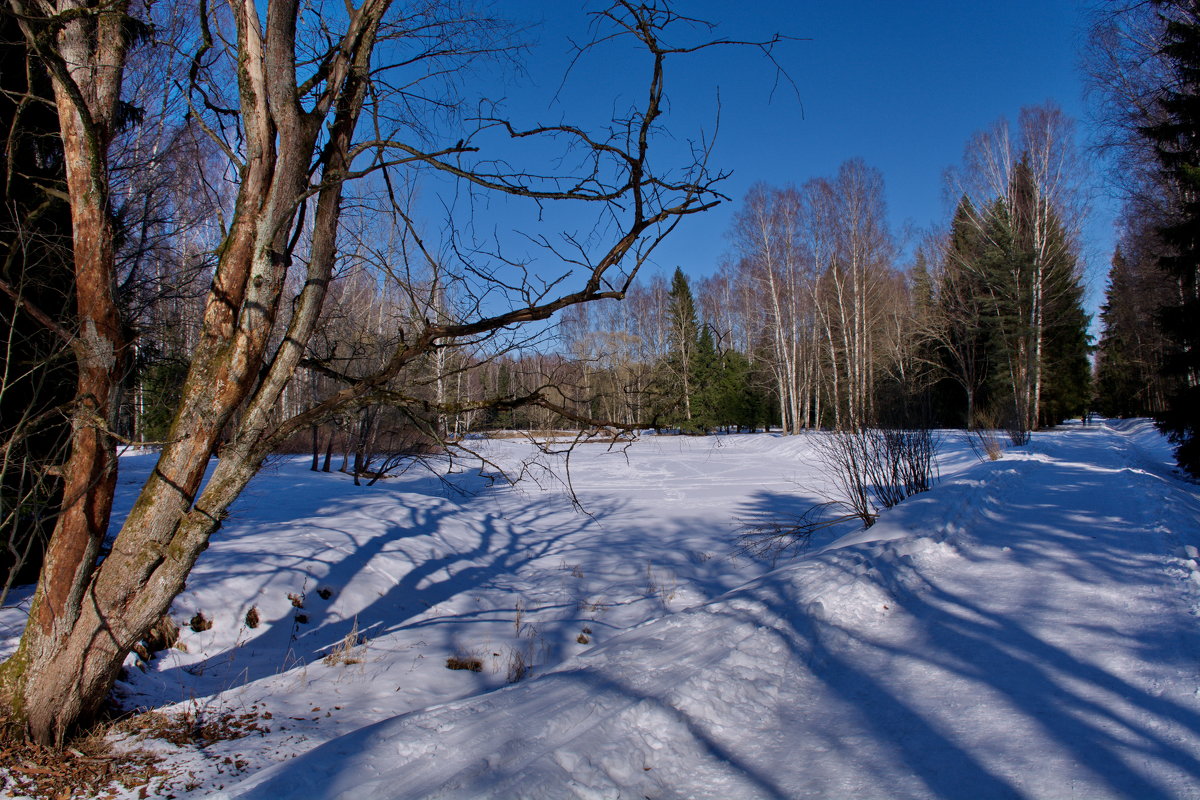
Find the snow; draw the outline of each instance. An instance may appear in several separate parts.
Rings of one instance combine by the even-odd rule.
[[[1200,798],[1200,491],[1171,468],[1170,449],[1149,423],[1134,421],[1046,431],[994,462],[976,462],[957,433],[946,434],[940,484],[888,512],[870,530],[834,532],[776,568],[735,555],[737,522],[763,514],[797,514],[822,497],[824,482],[808,436],[647,437],[625,448],[583,443],[570,454],[570,482],[583,510],[571,503],[562,454],[544,454],[522,440],[474,442],[492,462],[531,477],[512,488],[463,462],[437,476],[415,470],[369,487],[353,487],[345,476],[309,472],[303,459],[282,460],[257,478],[202,558],[172,614],[181,623],[200,610],[215,624],[146,665],[131,664],[118,688],[124,703],[208,715],[253,713],[268,732],[198,748],[157,743],[176,779],[158,792],[179,797],[264,798],[1000,798]],[[138,454],[122,460],[123,507],[153,461]],[[0,647],[14,645],[20,613],[0,611]],[[360,643],[338,664],[325,659],[356,625]],[[481,659],[479,673],[445,668],[453,655]],[[512,667],[532,664],[525,680],[509,684]],[[262,624],[246,626],[251,606]]]

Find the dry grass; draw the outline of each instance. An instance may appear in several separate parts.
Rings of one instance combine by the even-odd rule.
[[[510,648],[510,654],[507,666],[506,675],[506,679],[508,683],[513,683],[518,682],[528,676],[532,668],[532,666],[525,651],[520,648]]]
[[[665,610],[670,610],[669,603],[675,598],[678,587],[677,577],[668,571],[664,574],[656,574],[650,561],[646,563],[646,577],[648,597],[657,597]]]
[[[322,660],[329,666],[358,664],[363,662],[367,641],[364,635],[360,634],[356,617],[351,629],[346,635]]]
[[[531,674],[535,665],[539,660],[539,656],[544,656],[548,648],[536,625],[526,624],[520,634],[517,645],[508,647],[507,658],[504,664],[506,679],[509,683],[519,682]]]
[[[977,413],[974,427],[966,431],[967,441],[973,452],[980,461],[994,461],[1002,458],[1004,449],[1001,443],[998,429],[998,424],[994,414],[986,413]]]
[[[482,661],[477,657],[473,656],[456,655],[447,658],[446,667],[452,670],[465,670],[473,672],[481,672],[483,667]]]
[[[174,647],[183,650],[187,650],[179,641],[180,629],[168,615],[163,615],[160,619],[150,630],[144,639],[133,647],[133,652],[140,658],[143,663],[148,662],[154,658],[158,652]]]
[[[524,598],[517,598],[514,610],[514,635],[519,637],[523,622],[526,611],[526,604]]]

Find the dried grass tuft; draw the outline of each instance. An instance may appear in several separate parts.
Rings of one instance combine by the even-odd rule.
[[[360,632],[358,627],[357,618],[355,618],[352,628],[346,635],[322,660],[329,666],[358,664],[364,661],[363,655],[367,645],[367,639]]]
[[[452,670],[465,670],[473,672],[481,672],[483,667],[482,661],[478,657],[455,655],[447,658],[446,667]]]

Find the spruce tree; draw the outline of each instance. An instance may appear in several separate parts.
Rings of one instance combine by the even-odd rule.
[[[1083,288],[1075,254],[1068,242],[1064,224],[1056,212],[1049,210],[1043,216],[1045,247],[1040,272],[1035,271],[1036,280],[1040,281],[1040,291],[1043,305],[1039,370],[1042,383],[1037,422],[1039,426],[1054,425],[1067,418],[1082,415],[1090,405],[1092,396],[1091,366],[1089,356],[1092,348],[1087,330],[1091,318],[1083,308]]]
[[[982,290],[986,299],[982,307],[981,332],[987,347],[986,389],[999,422],[1013,429],[1027,430],[1029,426],[1029,379],[1033,346],[1029,314],[1030,290],[1029,259],[1019,245],[1018,222],[1008,203],[998,197],[992,204],[983,220],[984,244],[978,257],[978,272],[982,280]]]
[[[1130,290],[1129,267],[1119,245],[1112,258],[1104,304],[1100,308],[1102,332],[1098,348],[1097,371],[1097,409],[1108,417],[1130,417],[1138,415],[1140,404],[1138,400],[1141,375],[1136,362],[1134,338],[1136,334],[1128,318],[1129,307],[1121,302]]]
[[[1105,301],[1100,310],[1103,329],[1099,347],[1097,371],[1097,408],[1103,415],[1111,417],[1133,417],[1142,413],[1143,402],[1140,398],[1144,375],[1137,362],[1135,331],[1128,318],[1130,309],[1122,303],[1122,298],[1129,293],[1129,269],[1119,247],[1114,254]]]
[[[989,360],[991,331],[988,288],[984,279],[983,261],[988,245],[977,224],[976,213],[968,197],[963,197],[956,208],[942,266],[936,298],[936,313],[939,347],[937,362],[954,388],[942,385],[936,390],[948,422],[974,426],[978,410],[987,405],[986,381],[990,371]]]
[[[1175,280],[1177,291],[1175,301],[1161,310],[1161,324],[1171,346],[1163,370],[1176,381],[1161,423],[1176,444],[1177,462],[1192,474],[1200,477],[1200,316],[1200,6],[1186,0],[1155,0],[1167,20],[1161,54],[1172,69],[1172,82],[1162,90],[1158,100],[1159,121],[1140,130],[1153,144],[1161,172],[1175,200],[1170,219],[1159,231],[1167,252],[1158,260],[1161,267]]]
[[[1101,307],[1102,333],[1099,344],[1096,382],[1097,408],[1103,415],[1115,417],[1154,416],[1165,411],[1165,385],[1160,373],[1165,347],[1156,312],[1170,295],[1165,273],[1158,268],[1157,258],[1145,252],[1135,241],[1118,247],[1113,256],[1105,302]]]
[[[725,424],[722,391],[722,361],[717,351],[711,329],[706,325],[701,327],[695,340],[687,370],[691,394],[691,419],[683,427],[690,432],[703,433]]]
[[[986,390],[1001,421],[1019,431],[1053,424],[1085,410],[1091,395],[1088,337],[1086,331],[1089,319],[1082,306],[1082,288],[1076,259],[1060,215],[1040,194],[1024,157],[1015,167],[1008,196],[995,199],[977,223],[979,231],[974,272],[980,282],[973,291],[986,299],[981,304],[979,346],[986,348],[987,376]]]
[[[693,401],[696,390],[694,371],[699,335],[695,304],[689,282],[678,266],[674,273],[669,294],[670,350],[667,358],[664,393],[669,405],[673,410],[667,414],[668,422],[674,426],[695,433]]]

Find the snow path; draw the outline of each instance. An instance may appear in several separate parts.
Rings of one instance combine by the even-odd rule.
[[[252,777],[220,796],[232,798],[701,798],[1200,798],[1200,566],[1200,496],[1171,474],[1161,440],[1144,426],[1122,430],[1100,426],[1038,434],[1029,448],[964,472],[894,510],[876,525],[693,609],[668,614],[566,660],[555,670],[525,683],[371,724]]]

